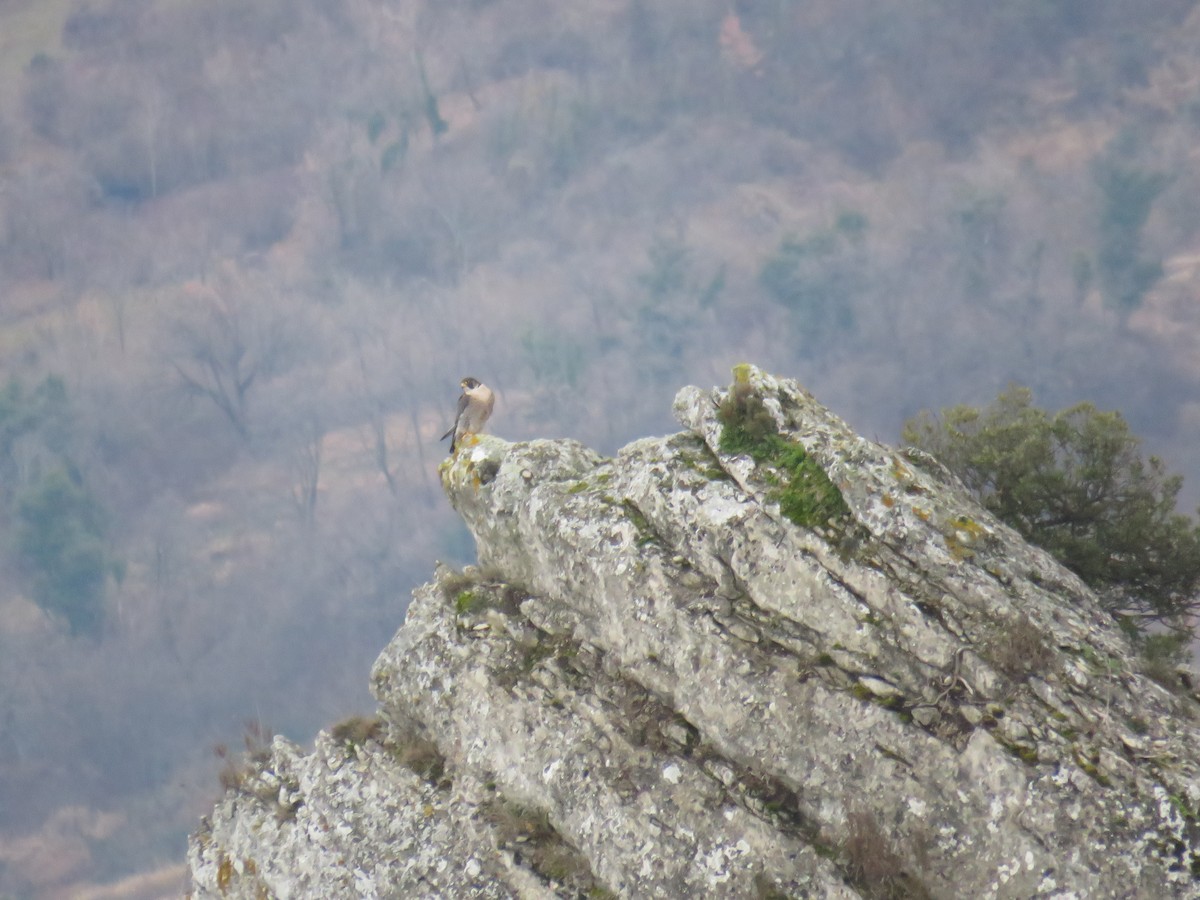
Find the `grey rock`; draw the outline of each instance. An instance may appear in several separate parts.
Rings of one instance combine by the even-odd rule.
[[[920,705],[913,708],[911,712],[913,719],[917,724],[926,729],[934,728],[941,720],[941,714],[936,707]],[[964,710],[970,707],[963,707]]]
[[[683,433],[633,442],[608,460],[571,441],[508,442],[487,435],[442,466],[443,486],[477,541],[480,568],[457,574],[443,568],[415,594],[405,623],[375,664],[371,682],[384,724],[360,741],[321,734],[309,755],[281,740],[217,806],[188,847],[194,897],[578,897],[1200,897],[1198,705],[1190,691],[1172,693],[1143,675],[1124,636],[1082,582],[979,507],[935,460],[862,439],[797,384],[746,366],[735,369],[734,399],[750,399],[835,485],[848,511],[806,524],[780,494],[791,476],[778,459],[722,452],[720,408],[731,392],[684,388],[674,403]]]

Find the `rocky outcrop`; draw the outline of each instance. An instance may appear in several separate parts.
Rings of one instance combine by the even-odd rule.
[[[1127,642],[1081,582],[977,506],[935,460],[858,437],[795,383],[740,366],[729,390],[683,389],[674,404],[683,432],[634,442],[608,460],[571,441],[509,442],[482,436],[442,467],[444,489],[477,540],[479,565],[458,573],[440,568],[433,582],[416,591],[406,621],[372,672],[379,719],[347,722],[318,737],[310,754],[281,739],[244,771],[189,845],[195,897],[1200,897],[1198,703],[1183,685],[1170,690],[1140,673]]]

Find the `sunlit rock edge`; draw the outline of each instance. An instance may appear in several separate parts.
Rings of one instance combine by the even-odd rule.
[[[511,444],[490,435],[470,440],[441,469],[443,487],[477,541],[479,565],[458,573],[439,565],[433,581],[415,591],[405,621],[371,673],[380,719],[346,723],[318,735],[312,753],[278,737],[264,758],[250,763],[189,841],[193,897],[653,897],[1059,897],[1200,896],[1197,698],[1181,685],[1171,690],[1141,674],[1126,639],[1080,581],[976,505],[934,459],[865,440],[793,382],[742,365],[734,380],[827,474],[851,512],[828,523],[798,524],[781,513],[777,498],[789,475],[766,460],[722,454],[719,408],[729,391],[684,388],[674,402],[682,433],[634,441],[609,460],[567,439]]]

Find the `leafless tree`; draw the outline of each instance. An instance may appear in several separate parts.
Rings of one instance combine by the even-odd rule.
[[[313,417],[306,426],[304,440],[291,454],[291,469],[295,480],[292,489],[292,497],[301,518],[306,525],[310,526],[314,523],[318,497],[323,445],[325,432],[319,421]]]
[[[390,492],[395,497],[398,492],[398,487],[392,472],[389,456],[386,415],[384,403],[374,387],[368,373],[366,357],[361,335],[354,333],[353,338],[357,355],[361,380],[361,390],[365,404],[376,466],[384,477]]]
[[[228,277],[222,277],[216,291],[198,287],[189,291],[190,307],[170,325],[172,341],[170,363],[186,392],[210,400],[220,411],[244,440],[249,438],[249,395],[255,384],[276,374],[286,364],[289,348],[285,318],[277,304],[266,300],[251,300],[244,284],[238,284]]]

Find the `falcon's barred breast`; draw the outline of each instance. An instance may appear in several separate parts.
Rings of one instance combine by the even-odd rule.
[[[451,436],[450,454],[454,453],[462,437],[468,434],[478,434],[484,427],[494,408],[494,394],[488,387],[476,378],[469,376],[461,380],[462,393],[459,398],[454,426],[442,436],[442,440]]]

